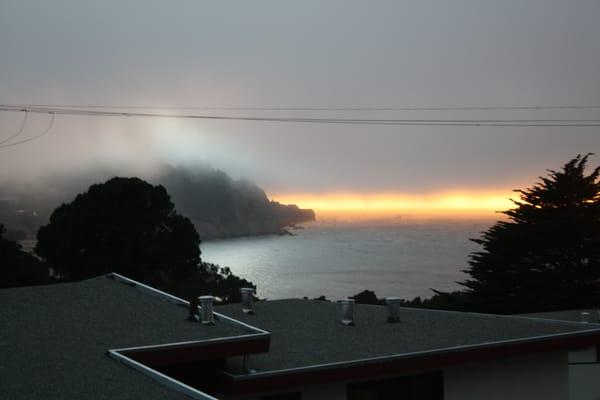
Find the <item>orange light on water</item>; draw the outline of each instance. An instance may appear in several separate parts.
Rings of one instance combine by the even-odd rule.
[[[452,192],[423,195],[410,195],[398,193],[372,194],[337,193],[323,194],[282,194],[274,197],[275,200],[285,204],[296,204],[300,207],[313,209],[319,214],[325,214],[330,215],[334,214],[351,216],[359,214],[370,215],[387,215],[410,214],[433,215],[457,215],[490,214],[511,208],[513,204],[509,199],[512,193],[509,191],[505,193],[493,192]]]

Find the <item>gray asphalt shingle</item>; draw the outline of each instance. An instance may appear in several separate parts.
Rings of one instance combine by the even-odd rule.
[[[588,322],[597,324],[600,323],[600,310],[596,309],[578,309],[574,310],[566,310],[560,311],[546,312],[523,314],[522,315],[527,317],[538,318],[553,320],[572,321],[577,322],[581,322],[581,313],[586,311],[589,315],[588,318],[589,318]]]
[[[340,305],[335,303],[307,300],[290,299],[255,303],[255,315],[242,314],[239,305],[234,304],[216,307],[217,311],[271,332],[271,348],[269,353],[251,356],[251,367],[261,372],[377,357],[426,351],[457,346],[474,345],[513,339],[529,338],[537,336],[581,331],[596,327],[564,322],[553,322],[524,318],[405,308],[400,309],[401,322],[393,324],[386,321],[388,311],[382,306],[357,304],[355,311],[355,326],[345,326],[340,323]],[[231,363],[232,373],[236,368],[236,363]]]
[[[184,395],[164,387],[147,376],[108,357],[106,353],[109,349],[143,346],[245,334],[243,329],[217,321],[215,326],[209,327],[187,321],[187,309],[138,288],[132,287],[116,280],[102,277],[74,283],[0,290],[0,319],[2,326],[0,333],[0,398],[7,399],[187,399]]]

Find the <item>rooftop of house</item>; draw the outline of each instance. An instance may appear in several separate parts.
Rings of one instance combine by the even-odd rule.
[[[184,305],[179,306],[165,298],[106,276],[74,283],[7,289],[0,290],[0,319],[2,326],[0,337],[2,396],[6,398],[49,399],[180,399],[188,397],[169,389],[137,371],[122,365],[107,356],[107,351],[111,349],[210,339],[216,337],[240,335],[248,332],[241,327],[217,321],[214,327],[186,321],[188,313]]]
[[[587,323],[598,324],[600,323],[600,309],[576,309],[574,310],[565,310],[559,311],[545,312],[522,314],[524,316],[534,318],[538,318],[550,320],[561,321],[565,321],[582,322],[582,313],[587,313]]]
[[[0,320],[4,322],[0,341],[2,392],[7,398],[50,399],[79,398],[110,399],[184,399],[186,393],[213,388],[206,382],[212,380],[199,370],[220,375],[214,382],[217,392],[249,393],[297,385],[381,375],[418,368],[438,368],[445,363],[465,362],[477,352],[476,357],[497,357],[516,351],[549,351],[589,342],[600,343],[600,325],[550,320],[520,316],[500,316],[420,309],[401,308],[399,323],[387,323],[387,311],[385,306],[355,305],[354,326],[340,324],[341,306],[337,303],[296,299],[256,302],[251,315],[242,312],[240,303],[215,307],[215,325],[205,325],[188,321],[188,302],[116,274],[109,275],[74,283],[0,290]],[[240,361],[248,354],[252,354],[248,365]]]
[[[482,347],[505,342],[533,341],[554,336],[558,337],[600,332],[599,327],[573,322],[549,321],[531,318],[408,308],[400,308],[401,323],[388,323],[386,306],[356,304],[354,316],[355,326],[346,326],[340,323],[341,313],[339,303],[310,300],[288,299],[254,303],[255,312],[252,316],[243,313],[239,304],[233,304],[216,307],[216,311],[261,328],[271,333],[270,352],[251,356],[251,367],[257,373],[392,356],[408,356],[431,352]],[[229,367],[233,374],[240,372],[233,362]]]

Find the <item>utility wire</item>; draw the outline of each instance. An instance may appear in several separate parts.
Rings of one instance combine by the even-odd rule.
[[[25,113],[20,129],[14,134],[0,141],[0,145],[1,145],[10,141],[16,138],[24,131],[28,117],[28,112],[25,112]]]
[[[488,126],[513,127],[600,127],[600,119],[367,119],[345,118],[315,118],[293,117],[265,117],[261,116],[251,117],[247,116],[213,115],[183,114],[161,113],[90,110],[67,108],[35,107],[22,107],[11,105],[0,105],[0,111],[15,112],[47,113],[69,115],[105,117],[145,117],[187,119],[251,121],[331,124],[366,125],[434,126]]]
[[[14,142],[8,143],[9,144],[0,145],[0,149],[6,148],[22,144],[36,140],[47,134],[51,129],[53,125],[55,117],[55,113],[50,113],[51,115],[51,119],[47,128],[39,134],[35,136],[29,138]]]
[[[512,106],[450,106],[428,107],[410,106],[412,107],[311,107],[307,106],[293,107],[235,107],[171,106],[151,106],[129,105],[85,105],[65,104],[61,105],[51,104],[21,104],[13,106],[22,108],[35,107],[63,108],[92,109],[117,109],[160,110],[214,110],[247,111],[483,111],[506,110],[575,110],[600,109],[600,105],[564,105]]]

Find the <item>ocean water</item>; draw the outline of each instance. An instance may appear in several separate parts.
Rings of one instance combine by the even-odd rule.
[[[365,289],[374,290],[378,296],[399,296],[404,298],[429,297],[434,293],[429,289],[450,290],[459,288],[455,281],[462,280],[467,276],[461,270],[466,268],[469,253],[479,250],[480,246],[468,240],[476,237],[493,225],[495,219],[442,219],[354,222],[317,222],[304,225],[304,229],[294,230],[295,236],[270,236],[222,240],[205,242],[201,246],[203,261],[230,267],[235,274],[253,281],[257,285],[259,297],[272,299],[326,296],[333,300],[353,295]]]

